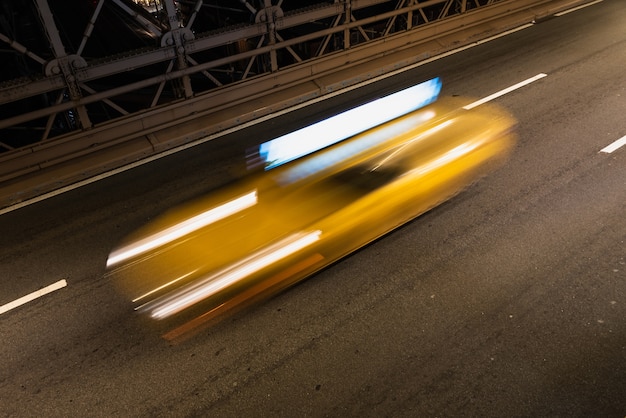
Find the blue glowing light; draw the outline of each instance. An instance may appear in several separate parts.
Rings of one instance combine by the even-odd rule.
[[[440,93],[442,84],[438,77],[419,84],[364,104],[331,117],[269,141],[260,145],[259,150],[259,155],[265,166],[266,171],[334,144],[423,107],[435,101]]]

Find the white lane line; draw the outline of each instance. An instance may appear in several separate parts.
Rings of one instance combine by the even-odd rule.
[[[67,286],[67,281],[64,279],[38,290],[13,301],[1,306],[0,307],[0,314],[5,313],[13,309],[54,291],[58,290]]]
[[[511,92],[534,82],[547,76],[547,74],[541,73],[540,74],[525,80],[514,85],[499,91],[479,100],[478,100],[463,107],[464,110],[469,110]]]
[[[625,145],[626,145],[626,136],[624,136],[602,149],[600,152],[605,153],[611,153],[615,151]]]
[[[331,98],[344,93],[354,90],[430,63],[480,45],[528,28],[535,25],[528,23],[507,31],[446,52],[398,69],[347,87],[330,92],[299,104],[264,116],[207,136],[191,142],[115,169],[83,180],[41,195],[34,197],[4,208],[0,210],[0,216],[13,211],[85,186],[112,176],[138,167],[148,163],[199,145],[204,143],[272,119]]]
[[[578,6],[561,12],[555,13],[554,17],[555,16],[559,17],[578,10],[594,5],[603,1],[604,0],[597,0],[595,1]]]

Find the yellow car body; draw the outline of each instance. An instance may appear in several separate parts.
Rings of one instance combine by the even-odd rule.
[[[109,257],[109,274],[138,310],[157,320],[180,314],[193,306],[201,306],[203,311],[218,313],[241,303],[270,295],[314,273],[445,201],[504,161],[515,143],[515,120],[501,109],[491,104],[465,111],[461,99],[443,99],[315,152],[267,171],[250,175],[237,182],[185,206],[175,209],[128,237]]]

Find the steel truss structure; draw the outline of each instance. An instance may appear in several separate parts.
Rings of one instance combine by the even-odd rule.
[[[4,62],[0,69],[0,213],[20,206],[47,193],[70,188],[169,153],[213,139],[243,124],[259,121],[372,78],[396,72],[453,49],[593,0],[173,0],[3,0],[0,4],[0,55]]]
[[[323,1],[267,0],[196,0],[192,1],[158,0],[145,1],[145,9],[128,0],[56,1],[32,0],[28,8],[21,0],[6,1],[0,12],[0,39],[5,45],[2,55],[13,71],[3,71],[0,86],[0,152],[6,152],[73,132],[86,130],[111,120],[203,94],[209,91],[271,73],[278,75],[287,68],[326,56],[344,52],[361,45],[497,3],[504,0],[345,0]],[[26,21],[27,28],[19,27]]]

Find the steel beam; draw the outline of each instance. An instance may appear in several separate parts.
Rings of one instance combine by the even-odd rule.
[[[6,206],[52,188],[58,187],[179,145],[201,140],[215,133],[352,84],[419,61],[433,54],[463,43],[477,34],[486,35],[482,23],[491,30],[504,30],[514,25],[531,21],[585,0],[504,0],[487,7],[469,8],[466,13],[424,25],[412,26],[410,18],[424,12],[424,8],[443,4],[447,0],[433,0],[425,2],[401,1],[398,9],[356,21],[340,21],[352,16],[352,6],[360,7],[380,3],[376,0],[346,0],[314,9],[313,13],[334,11],[326,17],[334,20],[323,30],[292,38],[285,38],[277,33],[276,44],[262,44],[270,29],[265,22],[232,29],[231,33],[253,33],[259,48],[207,62],[194,62],[189,55],[194,47],[202,49],[214,42],[201,37],[182,42],[189,65],[179,69],[170,64],[164,73],[98,92],[88,86],[86,82],[154,62],[172,63],[181,58],[174,47],[158,48],[72,70],[79,87],[88,94],[71,102],[62,102],[50,107],[0,121],[0,127],[6,127],[67,110],[78,105],[84,106],[101,101],[112,107],[117,106],[111,99],[119,95],[150,86],[158,87],[151,106],[156,106],[165,83],[183,77],[210,71],[240,60],[247,62],[246,73],[254,60],[273,51],[285,50],[290,55],[289,48],[316,39],[326,42],[333,36],[358,30],[376,22],[384,22],[382,33],[397,16],[407,16],[407,29],[332,53],[303,61],[277,70],[275,74],[259,75],[245,82],[227,85],[162,106],[125,116],[94,127],[0,154],[0,206]],[[43,92],[60,91],[68,86],[64,74],[56,74],[30,84],[19,82],[0,90],[0,97],[25,97]],[[276,30],[285,19],[294,18],[290,22],[303,22],[303,16],[295,13],[274,19]],[[118,106],[120,114],[127,111]]]

